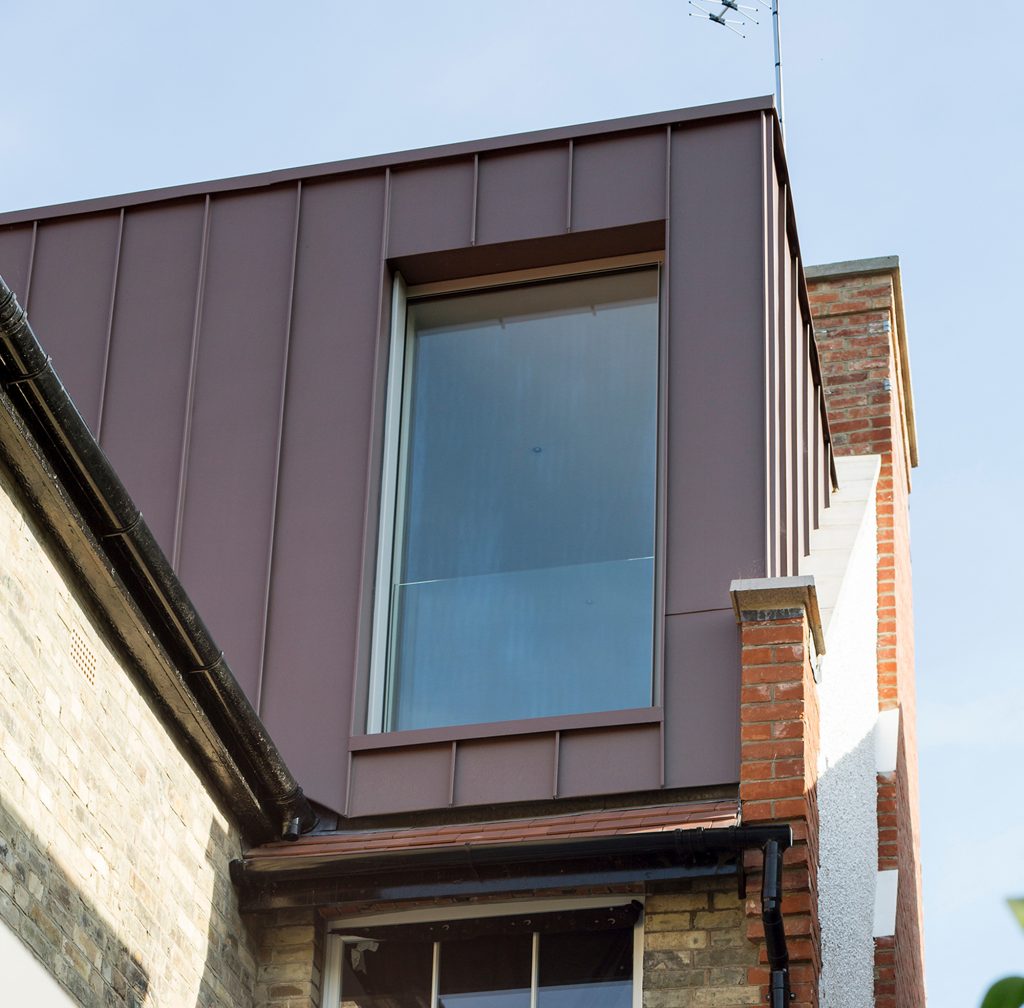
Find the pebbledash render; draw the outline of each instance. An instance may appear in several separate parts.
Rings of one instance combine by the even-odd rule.
[[[0,215],[0,429],[4,557],[0,591],[0,953],[34,1004],[267,1008],[653,1008],[924,1005],[907,494],[917,446],[898,260],[886,258],[804,268],[778,122],[770,99],[756,99]]]

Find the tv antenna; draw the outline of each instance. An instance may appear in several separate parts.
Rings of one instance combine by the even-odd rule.
[[[690,16],[703,17],[727,29],[743,38],[747,38],[743,30],[751,24],[756,25],[760,23],[754,15],[759,8],[743,4],[735,0],[689,0],[690,6],[695,8],[697,13],[690,12]],[[760,7],[770,10],[772,15],[775,66],[776,100],[780,126],[783,130],[783,89],[781,59],[781,46],[779,20],[779,0],[756,0]],[[710,9],[704,4],[709,4],[718,10]],[[733,18],[727,17],[730,12],[737,16]]]

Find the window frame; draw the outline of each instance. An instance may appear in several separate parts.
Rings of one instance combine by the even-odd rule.
[[[377,927],[398,924],[430,923],[448,920],[472,920],[523,914],[545,914],[594,908],[623,906],[636,902],[645,905],[645,896],[641,893],[504,901],[468,906],[449,905],[346,916],[330,919],[326,927],[321,1008],[338,1008],[342,998],[341,983],[344,952],[348,937],[357,938],[357,933],[350,936],[333,932],[342,928]],[[645,911],[641,910],[633,927],[633,982],[631,1008],[642,1008]],[[432,997],[436,1006],[437,999],[438,943],[434,943]],[[537,987],[534,982],[530,1008],[536,1008]],[[534,977],[536,972],[537,940],[534,933]]]
[[[664,570],[666,469],[665,464],[665,431],[667,424],[667,313],[665,295],[665,253],[658,251],[407,286],[400,271],[393,272],[388,350],[374,587],[370,623],[369,668],[362,736],[369,744],[352,746],[366,749],[387,739],[430,737],[439,733],[446,737],[476,737],[494,732],[480,730],[492,725],[508,726],[499,734],[515,734],[527,729],[515,729],[516,725],[554,722],[575,725],[632,723],[662,720],[665,574]],[[405,377],[410,351],[408,301],[425,297],[483,291],[552,280],[567,280],[648,267],[658,270],[658,314],[655,519],[651,705],[630,710],[583,712],[501,722],[392,730],[386,727],[388,661],[392,645],[392,594],[395,558],[399,554],[402,523],[400,500],[403,453],[407,444],[409,384]]]

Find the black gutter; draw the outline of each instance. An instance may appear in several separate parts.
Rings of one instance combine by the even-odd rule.
[[[546,839],[486,844],[465,844],[423,849],[396,849],[367,854],[326,854],[318,858],[284,851],[280,857],[262,856],[237,860],[232,864],[236,876],[251,881],[349,877],[366,875],[383,876],[458,868],[467,868],[477,871],[494,866],[504,868],[517,865],[642,858],[684,864],[696,859],[738,854],[749,849],[765,849],[769,843],[776,844],[776,851],[783,851],[793,844],[789,825],[719,827],[566,839]],[[322,834],[322,841],[329,842],[331,834]]]
[[[196,610],[142,516],[85,423],[39,343],[14,294],[0,276],[0,384],[46,460],[59,477],[67,493],[172,660],[184,672],[187,687],[259,802],[269,835],[293,840],[316,825],[316,816]],[[192,741],[204,733],[184,725]],[[182,716],[173,703],[168,705],[177,718]],[[203,752],[213,760],[217,753]]]

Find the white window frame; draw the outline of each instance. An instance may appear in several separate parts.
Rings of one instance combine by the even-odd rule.
[[[405,375],[410,343],[408,301],[420,297],[485,290],[547,280],[580,278],[594,274],[647,266],[663,268],[664,252],[650,252],[498,274],[409,286],[398,271],[393,278],[379,514],[365,731],[368,735],[386,733],[386,696],[389,655],[391,648],[394,567],[399,550],[401,516],[398,509],[399,480],[402,467],[400,455],[407,440],[405,426],[408,421],[407,385]],[[664,313],[663,303],[659,312],[659,398],[655,540],[655,613],[660,602],[663,493],[662,434],[664,403],[663,347],[664,337],[660,318]],[[655,707],[662,701],[659,694],[663,627],[656,617],[653,628],[652,702]],[[659,277],[659,300],[663,296]]]
[[[341,1001],[341,980],[345,945],[358,938],[360,927],[376,927],[401,924],[428,923],[446,920],[466,920],[523,914],[541,914],[583,910],[596,907],[624,906],[634,902],[645,903],[643,894],[625,894],[617,896],[591,896],[542,900],[505,901],[471,906],[442,906],[336,918],[327,923],[321,1008],[339,1008]],[[640,912],[633,929],[633,977],[632,1008],[643,1008],[644,913]],[[433,952],[432,981],[432,1007],[436,1008],[439,994],[437,990],[439,943],[435,941]],[[537,967],[538,936],[535,932],[532,961],[534,973]],[[532,978],[531,1008],[536,1008],[537,977]],[[351,934],[334,932],[352,928]]]

